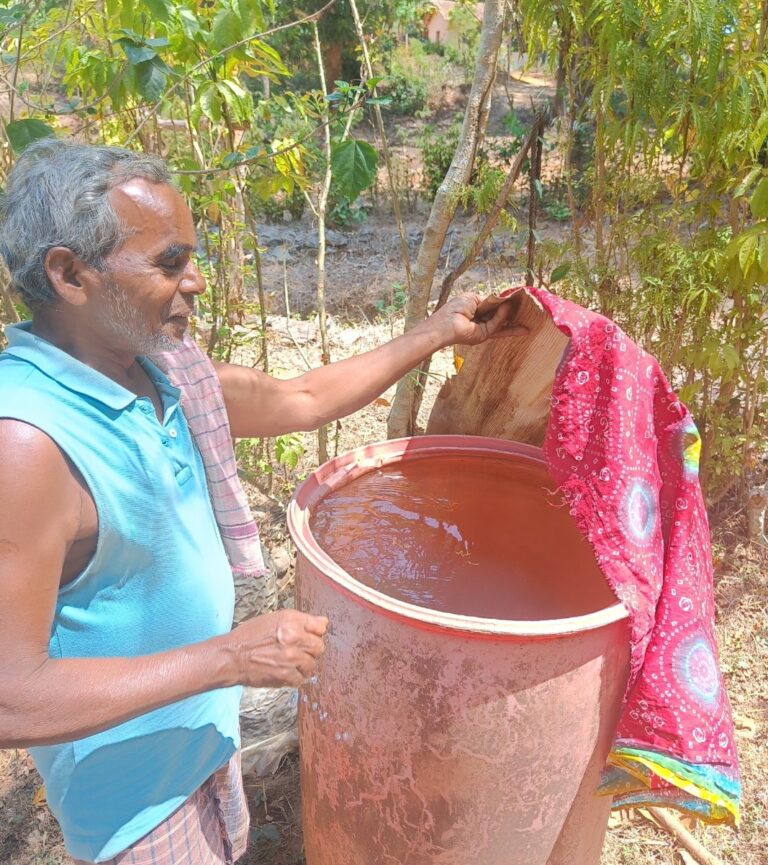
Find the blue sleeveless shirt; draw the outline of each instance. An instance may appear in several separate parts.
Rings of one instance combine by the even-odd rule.
[[[151,400],[136,395],[32,333],[28,323],[6,328],[9,346],[0,356],[0,417],[23,421],[45,432],[71,460],[86,481],[97,510],[99,526],[96,552],[84,571],[59,590],[49,645],[50,658],[141,656],[176,648],[223,634],[231,629],[234,603],[233,581],[208,494],[202,462],[189,432],[179,401],[180,393],[149,360],[139,359],[162,399],[163,417],[159,422]],[[48,804],[60,823],[68,851],[73,857],[97,862],[113,857],[157,826],[233,755],[239,744],[239,687],[210,691],[164,706],[94,735],[68,743],[29,749],[45,783]]]

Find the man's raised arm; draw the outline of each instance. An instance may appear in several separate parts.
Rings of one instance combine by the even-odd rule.
[[[236,438],[274,436],[289,432],[314,430],[328,422],[348,415],[366,405],[437,350],[454,344],[473,345],[492,338],[522,333],[524,329],[508,326],[509,305],[501,305],[487,321],[474,321],[480,298],[473,294],[463,294],[454,298],[433,315],[402,335],[374,350],[312,370],[296,378],[281,381],[254,369],[227,364],[216,365],[227,408],[232,435]]]

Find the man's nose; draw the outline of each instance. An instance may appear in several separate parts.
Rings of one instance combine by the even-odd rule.
[[[179,287],[180,292],[187,294],[193,294],[198,295],[203,293],[206,288],[206,282],[204,277],[194,260],[190,260],[184,274]]]

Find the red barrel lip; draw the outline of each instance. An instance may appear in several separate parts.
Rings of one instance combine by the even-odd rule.
[[[311,532],[310,515],[312,506],[333,490],[366,472],[403,459],[424,458],[431,455],[474,454],[511,454],[546,465],[542,450],[533,446],[501,439],[459,435],[433,435],[390,440],[360,447],[325,463],[309,476],[297,489],[287,509],[287,524],[297,549],[323,574],[347,593],[367,605],[380,609],[388,614],[434,628],[472,634],[535,638],[565,635],[598,629],[628,618],[628,612],[620,601],[602,609],[580,616],[532,621],[482,618],[439,611],[405,602],[382,593],[356,580],[336,563],[318,544]]]

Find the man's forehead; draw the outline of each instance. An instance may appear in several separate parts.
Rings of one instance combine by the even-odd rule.
[[[110,200],[113,208],[123,224],[130,229],[133,236],[146,234],[154,241],[160,241],[160,237],[176,236],[194,231],[190,212],[182,197],[172,186],[162,183],[153,183],[140,178],[134,178],[118,185],[110,191]]]

